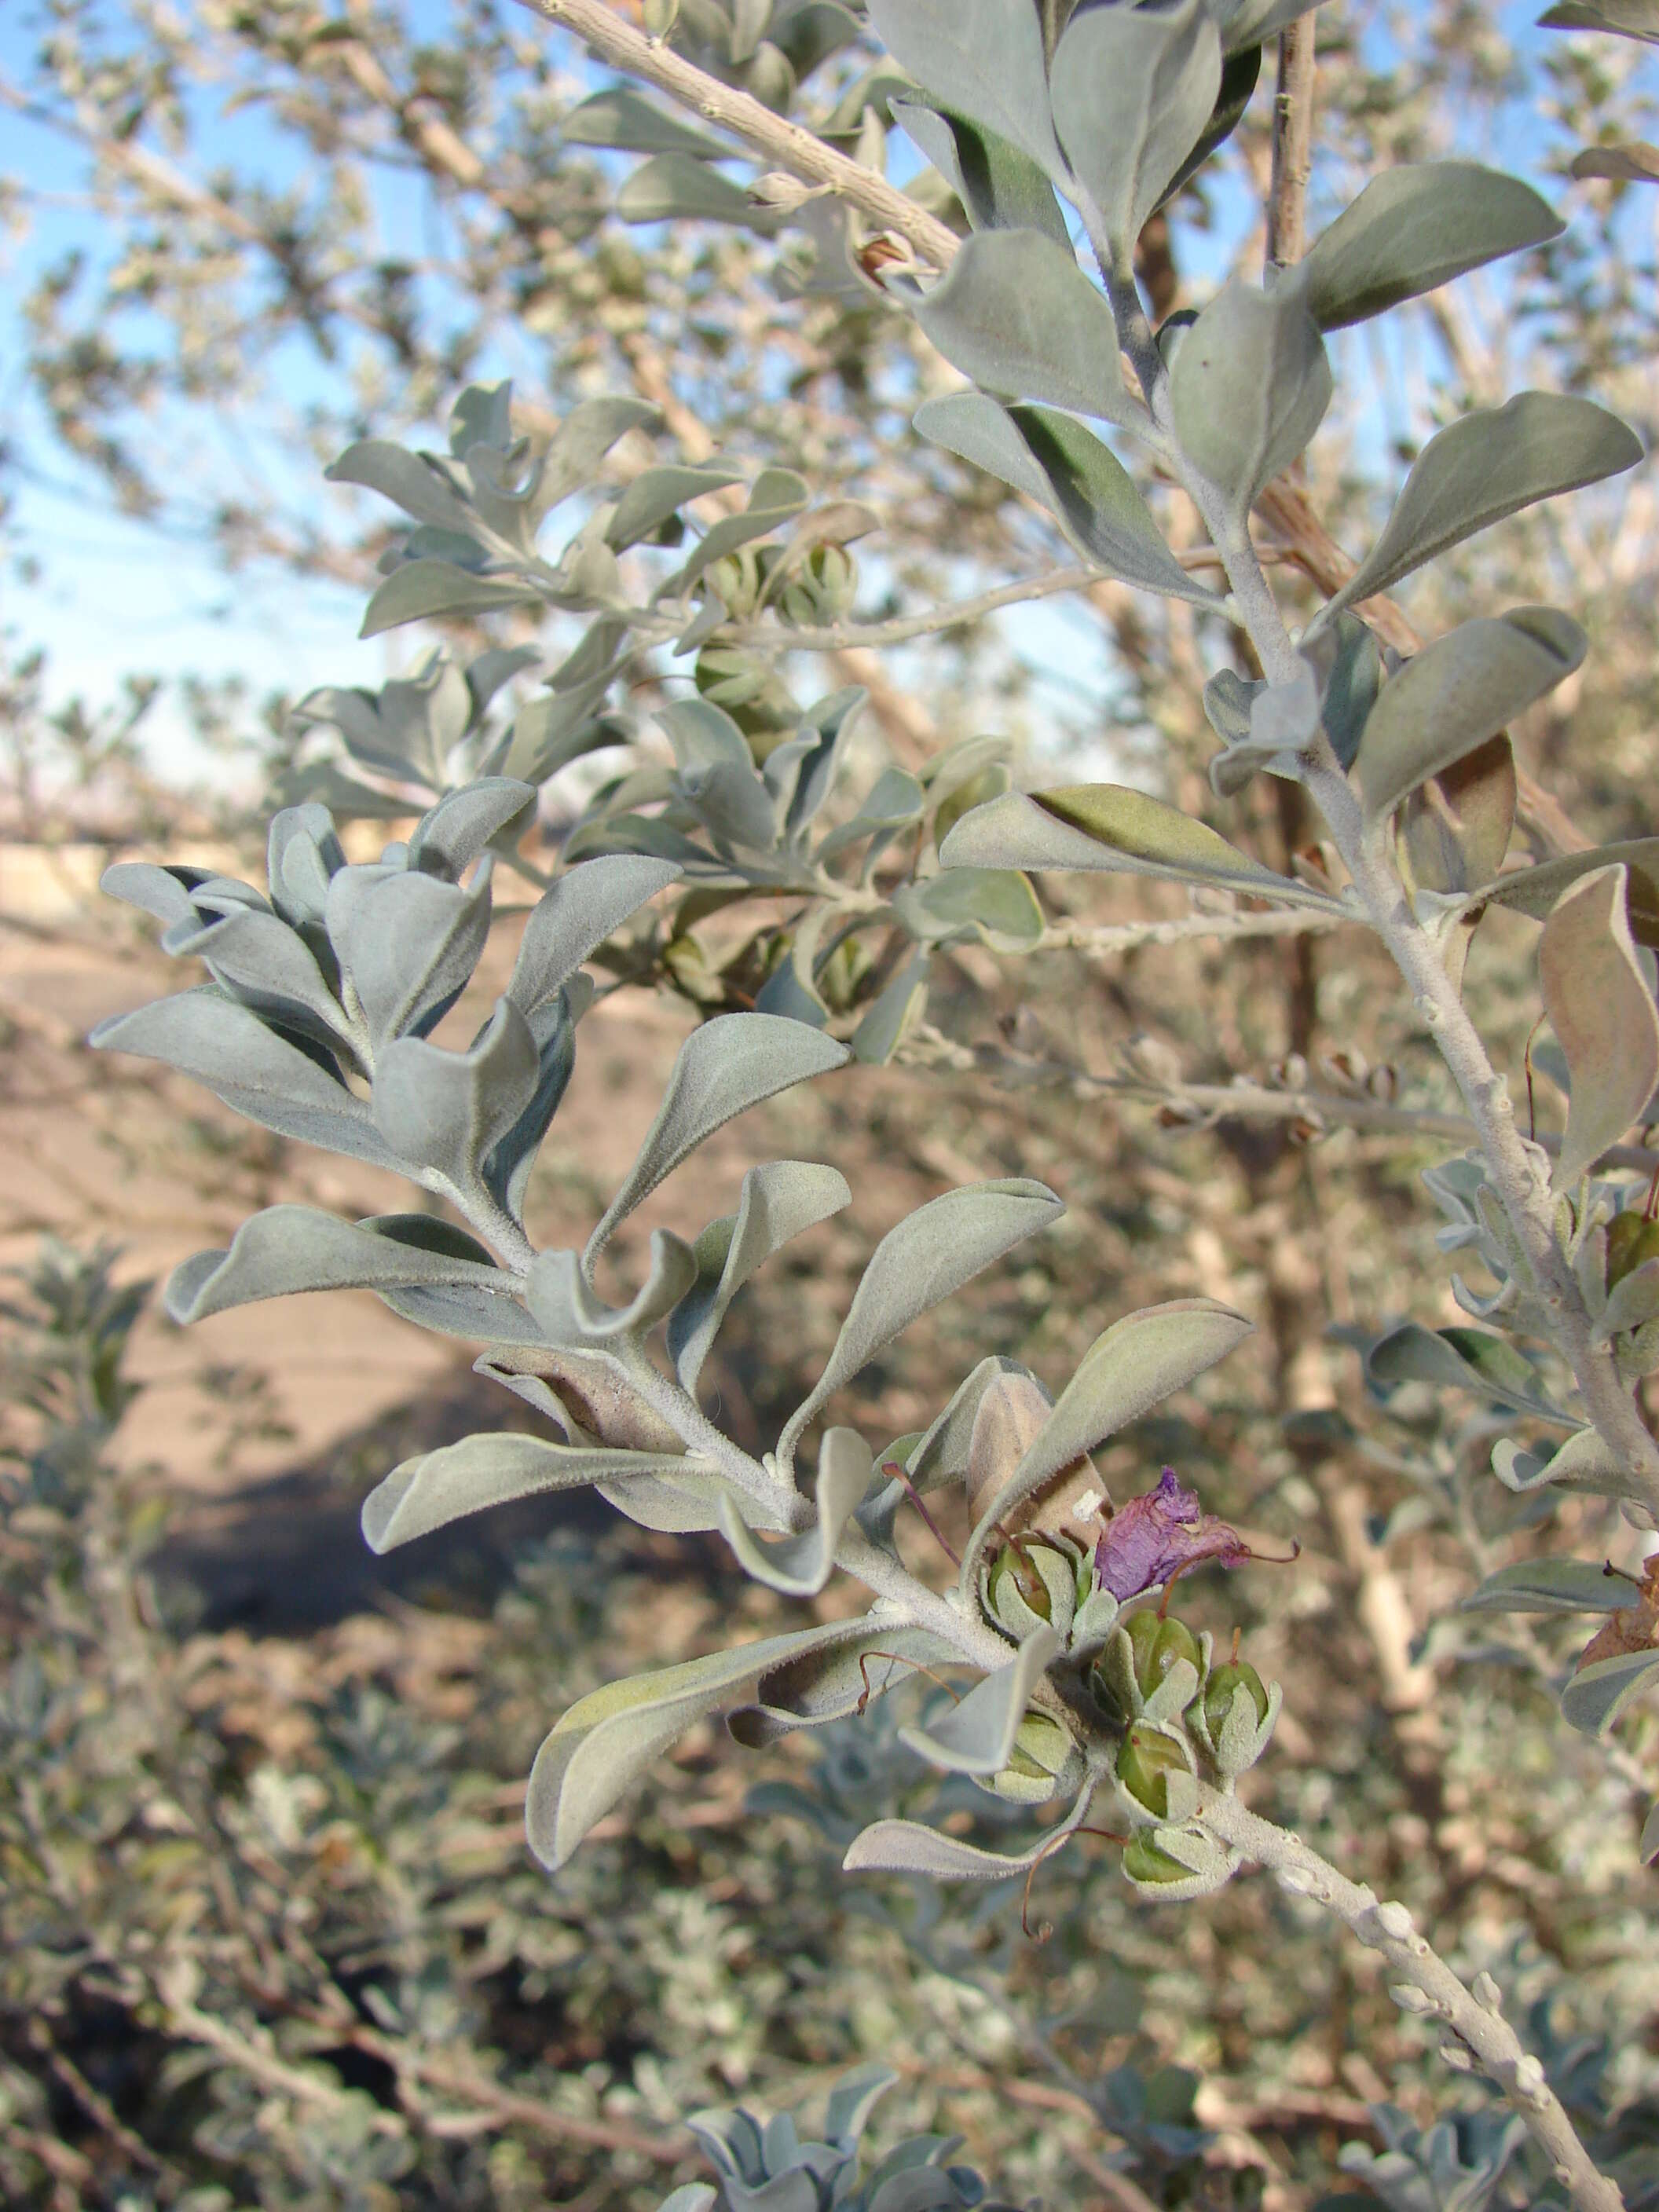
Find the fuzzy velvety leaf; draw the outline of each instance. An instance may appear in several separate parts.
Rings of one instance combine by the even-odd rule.
[[[1421,295],[1471,268],[1559,236],[1565,225],[1546,203],[1520,179],[1463,160],[1397,166],[1379,173],[1314,244],[1285,282],[1297,289],[1321,328],[1334,329],[1382,313],[1404,300]]]
[[[1402,810],[1401,828],[1415,886],[1449,895],[1470,893],[1496,875],[1507,851],[1513,827],[1517,790],[1512,744],[1506,732],[1500,732],[1410,795]]]
[[[925,810],[926,794],[919,780],[906,770],[890,768],[883,770],[852,819],[830,832],[820,842],[815,857],[821,864],[859,843],[919,822]]]
[[[1219,18],[1224,52],[1231,56],[1252,45],[1260,46],[1279,33],[1301,15],[1311,12],[1303,0],[1222,0],[1216,11]],[[1313,0],[1316,8],[1322,0]]]
[[[568,112],[559,123],[560,134],[566,142],[647,154],[671,152],[717,161],[730,159],[733,149],[712,135],[696,129],[678,114],[659,106],[630,87],[617,87],[593,94]]]
[[[721,1505],[721,1529],[738,1561],[747,1573],[769,1589],[795,1598],[815,1596],[824,1588],[834,1569],[836,1550],[853,1512],[864,1498],[872,1469],[871,1451],[855,1431],[837,1426],[826,1431],[821,1443],[814,1493],[817,1518],[815,1529],[786,1537],[775,1545],[762,1546],[744,1522],[735,1499],[727,1498]]]
[[[1216,595],[1186,573],[1171,554],[1133,481],[1109,447],[1083,426],[1049,409],[1029,406],[1006,407],[983,394],[968,392],[927,402],[917,413],[914,423],[919,433],[1038,501],[1051,512],[1075,547],[1108,573],[1165,595],[1212,605]]]
[[[285,1203],[258,1212],[240,1225],[229,1249],[199,1252],[173,1271],[164,1299],[170,1317],[182,1325],[257,1300],[313,1290],[463,1285],[509,1298],[516,1287],[514,1279],[497,1267],[485,1247],[464,1231],[425,1215],[388,1215],[350,1222],[308,1206]]]
[[[1010,1855],[988,1851],[917,1823],[899,1820],[881,1820],[861,1832],[848,1850],[842,1863],[844,1871],[911,1873],[937,1881],[996,1881],[1024,1874],[1054,1849],[1056,1838],[1081,1823],[1091,1791],[1085,1791],[1066,1821],[1045,1830],[1041,1838],[1024,1852]]]
[[[1079,269],[1071,246],[1030,229],[984,232],[966,240],[945,276],[916,302],[916,318],[935,349],[985,392],[1006,398],[1043,401],[1137,429],[1150,424],[1145,408],[1123,386],[1115,319],[1109,301]]]
[[[598,947],[647,902],[681,875],[673,863],[644,856],[618,855],[599,858],[569,867],[540,899],[526,920],[507,994],[526,1015],[550,999]]]
[[[690,500],[739,481],[737,472],[711,461],[704,464],[671,464],[647,469],[631,481],[621,496],[605,531],[605,541],[613,550],[620,552],[647,537]]]
[[[1599,1563],[1555,1558],[1526,1561],[1493,1572],[1461,1601],[1461,1610],[1537,1613],[1611,1613],[1631,1605],[1640,1595],[1638,1584]]]
[[[891,901],[892,911],[907,930],[924,944],[947,942],[971,934],[1000,951],[1029,951],[1042,935],[1044,918],[1026,877],[1006,868],[957,867],[895,890]]]
[[[537,800],[534,788],[526,782],[501,775],[477,779],[445,796],[419,820],[408,841],[406,866],[455,883],[494,841],[502,837],[510,847],[528,826]]]
[[[774,1668],[756,1683],[755,1703],[732,1712],[727,1724],[733,1739],[750,1748],[761,1748],[798,1729],[819,1727],[854,1714],[913,1677],[915,1666],[950,1664],[957,1657],[954,1647],[928,1631],[896,1626],[866,1617],[847,1624],[848,1633],[843,1641]]]
[[[476,1435],[402,1462],[365,1499],[362,1512],[362,1531],[371,1550],[380,1554],[486,1508],[522,1498],[645,1474],[672,1474],[680,1463],[677,1456],[648,1455],[606,1447],[575,1448],[511,1431]]]
[[[491,858],[486,854],[469,887],[448,883],[432,874],[390,866],[343,869],[329,884],[326,925],[334,951],[350,978],[376,1048],[402,1035],[422,1036],[434,1024],[470,980],[489,931]]]
[[[697,1280],[671,1317],[667,1342],[682,1388],[695,1392],[702,1364],[732,1299],[770,1255],[795,1237],[850,1204],[852,1194],[843,1176],[833,1168],[799,1161],[778,1161],[759,1164],[744,1174],[737,1214],[713,1222],[696,1240]]]
[[[156,1060],[201,1081],[227,1104],[262,1127],[385,1167],[398,1164],[374,1127],[368,1105],[298,1043],[288,1040],[214,984],[160,1000],[99,1024],[88,1040],[93,1048],[124,1051]]]
[[[1618,1655],[1581,1668],[1566,1684],[1561,1694],[1562,1713],[1571,1724],[1586,1735],[1602,1735],[1638,1696],[1659,1687],[1659,1648]]]
[[[169,929],[162,943],[171,954],[202,958],[214,978],[232,996],[267,1019],[315,1038],[326,1047],[337,1047],[349,1035],[345,1017],[305,939],[280,917],[264,909],[227,902],[216,916],[210,890],[187,910],[187,919]]]
[[[641,1336],[668,1316],[696,1281],[696,1261],[691,1248],[672,1232],[661,1229],[652,1231],[647,1279],[626,1308],[611,1308],[594,1292],[574,1251],[543,1251],[531,1262],[526,1292],[528,1305],[549,1344],[579,1347],[628,1336]]]
[[[1009,1764],[1018,1731],[1027,1713],[1033,1690],[1062,1647],[1060,1638],[1046,1624],[1033,1632],[1007,1663],[984,1677],[965,1697],[928,1729],[905,1728],[899,1730],[900,1741],[931,1763],[951,1771],[984,1777],[994,1775]]]
[[[705,533],[686,562],[660,587],[664,595],[684,595],[705,568],[744,544],[767,535],[792,520],[807,504],[811,489],[802,477],[788,469],[767,468],[757,476],[744,513],[716,521]]]
[[[1559,0],[1538,19],[1540,27],[1602,32],[1659,46],[1659,0]]]
[[[1419,785],[1484,744],[1577,668],[1588,647],[1584,633],[1570,617],[1547,607],[1521,607],[1500,617],[1474,619],[1428,645],[1382,686],[1363,732],[1355,766],[1368,822],[1376,822]]]
[[[852,1054],[861,1065],[886,1065],[925,1008],[930,963],[924,949],[901,967],[867,1008],[851,1039]]]
[[[1218,488],[1233,513],[1243,514],[1266,484],[1301,454],[1320,425],[1333,394],[1332,374],[1319,329],[1288,287],[1269,293],[1235,278],[1205,308],[1181,340],[1170,370],[1170,390],[1176,434],[1185,453]]]
[[[617,194],[616,212],[629,223],[645,224],[675,220],[711,220],[766,234],[777,229],[779,218],[752,202],[741,186],[702,160],[684,153],[671,152],[654,155],[630,173]]]
[[[1570,885],[1603,866],[1623,866],[1626,872],[1626,912],[1635,940],[1650,947],[1659,944],[1659,837],[1620,842],[1566,855],[1490,880],[1480,886],[1480,896],[1488,902],[1504,905],[1539,921],[1546,920]]]
[[[377,1127],[392,1151],[403,1160],[444,1176],[453,1188],[465,1190],[482,1182],[484,1164],[520,1120],[536,1093],[542,1069],[537,1042],[526,1018],[510,999],[501,998],[472,1046],[464,1053],[448,1051],[415,1036],[397,1038],[377,1055],[372,1102]]]
[[[778,1442],[779,1458],[787,1465],[800,1435],[821,1407],[911,1322],[1063,1211],[1062,1203],[1047,1186],[1029,1178],[989,1182],[948,1193],[924,1205],[885,1235],[871,1257],[825,1368],[810,1395],[787,1424]]]
[[[708,1135],[748,1108],[802,1080],[842,1066],[850,1056],[847,1048],[804,1024],[779,1016],[740,1013],[716,1017],[694,1031],[679,1050],[659,1111],[630,1170],[589,1241],[583,1263],[589,1269],[618,1224]]]
[[[1635,1497],[1638,1493],[1635,1478],[1625,1457],[1610,1450],[1593,1427],[1583,1428],[1569,1437],[1548,1459],[1521,1452],[1511,1439],[1502,1439],[1492,1448],[1492,1461],[1494,1472],[1506,1488],[1523,1495],[1548,1483],[1592,1494],[1613,1497]]]
[[[1330,603],[1329,611],[1389,589],[1393,584],[1448,549],[1531,504],[1620,473],[1642,460],[1642,448],[1633,432],[1619,418],[1585,398],[1532,391],[1516,395],[1499,409],[1467,412],[1430,440],[1416,460],[1382,532],[1357,572]]]
[[[1035,6],[1006,4],[1006,0],[873,0],[869,16],[876,32],[896,60],[945,108],[965,115],[1024,152],[1051,178],[1063,177],[1065,165],[1053,126],[1041,30]]]
[[[1636,952],[1626,912],[1626,874],[1616,866],[1589,873],[1563,896],[1545,926],[1538,951],[1544,1007],[1569,1064],[1571,1088],[1567,1123],[1556,1169],[1557,1183],[1569,1188],[1644,1113],[1659,1082],[1659,1012]]]
[[[1215,101],[1204,127],[1160,196],[1160,207],[1172,201],[1185,183],[1234,132],[1247,112],[1261,76],[1262,52],[1261,46],[1249,43],[1237,52],[1226,52]]]
[[[1051,185],[1042,169],[1015,146],[967,117],[907,99],[890,102],[895,118],[956,191],[975,230],[1037,230],[1071,252],[1068,229]]]
[[[544,455],[535,501],[537,511],[544,514],[575,490],[589,483],[612,447],[630,431],[655,429],[660,423],[660,414],[653,405],[632,396],[606,395],[581,402],[565,417]]]
[[[970,1595],[976,1591],[980,1563],[995,1526],[1066,1468],[1176,1390],[1183,1389],[1252,1332],[1252,1324],[1233,1310],[1206,1298],[1171,1301],[1123,1316],[1097,1338],[1001,1491],[985,1505],[964,1553],[959,1588]]]
[[[1309,903],[1306,888],[1255,862],[1207,826],[1144,793],[1113,785],[1088,785],[1025,794],[1010,793],[963,816],[945,841],[940,857],[945,870],[963,865],[1133,873]]]
[[[1223,77],[1221,43],[1210,0],[1175,0],[1162,8],[1096,7],[1074,13],[1054,54],[1050,79],[1054,124],[1073,173],[1099,210],[1116,264],[1127,273],[1139,234],[1209,123]]]
[[[325,472],[326,481],[363,486],[386,496],[418,523],[468,536],[477,526],[462,497],[436,466],[425,458],[386,441],[368,440],[352,444]]]
[[[454,616],[469,617],[511,606],[533,604],[541,594],[528,582],[483,576],[442,561],[419,558],[398,566],[372,594],[358,635],[365,640],[413,621]]]
[[[585,1697],[568,1711],[544,1741],[532,1770],[526,1799],[526,1831],[532,1850],[554,1871],[565,1863],[590,1829],[619,1800],[647,1765],[694,1724],[771,1668],[845,1635],[847,1623],[829,1624],[700,1657],[657,1673],[609,1685]]]
[[[1413,1322],[1394,1330],[1372,1346],[1365,1363],[1370,1380],[1385,1389],[1410,1381],[1457,1387],[1566,1426],[1572,1419],[1542,1397],[1533,1366],[1506,1339],[1461,1326],[1433,1332]]]

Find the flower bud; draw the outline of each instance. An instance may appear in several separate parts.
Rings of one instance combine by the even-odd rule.
[[[1201,1679],[1203,1662],[1198,1640],[1183,1622],[1172,1615],[1161,1617],[1154,1611],[1144,1611],[1133,1616],[1125,1626],[1133,1648],[1134,1676],[1143,1695],[1150,1697],[1172,1667],[1180,1660],[1187,1660]]]
[[[1168,1778],[1171,1772],[1190,1772],[1190,1763],[1184,1744],[1160,1731],[1136,1727],[1130,1730],[1119,1751],[1115,1766],[1116,1776],[1137,1802],[1160,1820],[1169,1816]]]
[[[706,572],[706,582],[722,601],[730,615],[739,618],[754,613],[765,580],[766,567],[759,548],[744,547],[714,562]]]
[[[1076,1608],[1080,1569],[1073,1548],[1042,1538],[1024,1537],[1007,1545],[996,1556],[985,1583],[986,1609],[992,1620],[1022,1639],[1039,1620],[1049,1623],[1063,1638],[1068,1632]]]
[[[1205,1720],[1212,1739],[1218,1735],[1231,1710],[1236,1692],[1242,1687],[1247,1691],[1253,1704],[1258,1725],[1267,1718],[1270,1700],[1257,1671],[1248,1662],[1229,1662],[1213,1669],[1204,1689],[1202,1703]]]
[[[1125,1874],[1135,1882],[1150,1885],[1162,1885],[1192,1880],[1192,1870],[1157,1844],[1150,1832],[1141,1832],[1132,1837],[1123,1851],[1122,1864]]]
[[[1019,1802],[1036,1803],[1076,1788],[1082,1778],[1082,1758],[1066,1729],[1049,1715],[1031,1707],[1020,1725],[1009,1765],[989,1779],[986,1786],[996,1794]]]
[[[779,608],[784,620],[792,625],[806,628],[833,624],[847,615],[856,592],[856,566],[851,556],[841,546],[825,544],[812,548],[780,594]]]
[[[1648,1261],[1659,1258],[1659,1220],[1650,1220],[1638,1210],[1627,1210],[1616,1216],[1607,1228],[1606,1284],[1609,1292],[1626,1276]]]

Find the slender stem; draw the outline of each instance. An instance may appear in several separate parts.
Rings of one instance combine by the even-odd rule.
[[[1103,580],[1103,572],[1092,567],[1079,565],[1050,570],[1041,576],[1015,580],[961,602],[883,622],[866,624],[849,623],[817,627],[789,627],[778,623],[746,623],[727,625],[719,634],[721,640],[748,647],[830,651],[857,647],[882,647],[966,626],[1004,607],[1085,588]],[[1218,557],[1205,549],[1210,562]]]
[[[812,131],[778,116],[748,94],[722,83],[622,20],[603,0],[520,0],[520,3],[550,23],[574,32],[600,59],[659,88],[703,119],[745,141],[778,168],[812,185],[824,187],[857,208],[879,227],[906,239],[922,259],[942,270],[948,268],[958,248],[957,234],[875,173],[826,145]]]
[[[837,1564],[887,1603],[902,1615],[904,1625],[928,1629],[955,1646],[966,1661],[989,1673],[1008,1663],[1014,1655],[1012,1646],[988,1624],[921,1583],[903,1565],[872,1541],[854,1524],[844,1534],[836,1553]]]
[[[1534,2056],[1528,2054],[1498,2009],[1498,1990],[1488,1975],[1479,1978],[1480,1997],[1470,1991],[1416,1929],[1406,1908],[1399,1903],[1379,1903],[1371,1889],[1354,1884],[1297,1836],[1247,1810],[1235,1796],[1217,1791],[1207,1794],[1200,1817],[1213,1835],[1275,1874],[1291,1893],[1307,1896],[1339,1917],[1364,1943],[1382,1954],[1411,1996],[1399,1998],[1403,2008],[1437,2020],[1470,2055],[1504,2092],[1552,2160],[1558,2179],[1583,2212],[1622,2212],[1623,2200],[1617,2185],[1597,2170]]]
[[[1301,259],[1305,242],[1305,196],[1310,173],[1313,99],[1316,70],[1316,18],[1311,11],[1288,24],[1279,39],[1278,74],[1274,107],[1266,258],[1270,270],[1290,266]]]
[[[723,1434],[704,1413],[690,1394],[659,1370],[638,1341],[628,1340],[618,1355],[641,1398],[678,1433],[689,1449],[708,1459],[743,1492],[764,1509],[770,1527],[781,1514],[786,1528],[800,1530],[812,1524],[811,1503],[770,1476],[762,1463]]]

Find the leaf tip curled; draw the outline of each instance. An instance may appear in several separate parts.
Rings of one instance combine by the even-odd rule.
[[[364,1499],[360,1511],[360,1524],[366,1544],[375,1555],[381,1556],[420,1531],[399,1531],[398,1525],[403,1506],[417,1479],[422,1462],[420,1459],[409,1461],[390,1473]]]
[[[186,1326],[221,1310],[210,1294],[215,1279],[230,1254],[228,1249],[210,1249],[197,1253],[182,1262],[173,1271],[163,1292],[163,1307],[169,1319],[179,1326]]]

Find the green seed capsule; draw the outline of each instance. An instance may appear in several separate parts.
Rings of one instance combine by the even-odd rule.
[[[988,1594],[993,1613],[1000,1618],[999,1597],[1005,1586],[1012,1589],[1032,1611],[1044,1620],[1052,1620],[1053,1607],[1050,1591],[1036,1562],[1036,1554],[1052,1551],[1053,1547],[1027,1542],[1006,1546],[995,1559],[988,1580]]]
[[[1201,1651],[1197,1639],[1182,1621],[1172,1616],[1160,1618],[1156,1612],[1143,1612],[1133,1616],[1125,1626],[1133,1648],[1134,1676],[1143,1696],[1151,1696],[1176,1662],[1184,1659],[1201,1675]]]
[[[1143,1832],[1133,1836],[1124,1848],[1122,1863],[1125,1874],[1139,1883],[1163,1885],[1192,1879],[1192,1869],[1182,1864],[1153,1840],[1151,1835]]]
[[[1168,1777],[1172,1772],[1191,1771],[1184,1747],[1171,1737],[1152,1729],[1132,1729],[1120,1749],[1115,1768],[1118,1778],[1138,1802],[1159,1819],[1169,1815]]]
[[[1235,1693],[1241,1686],[1247,1690],[1255,1710],[1258,1723],[1266,1720],[1269,1706],[1269,1697],[1256,1670],[1247,1662],[1230,1662],[1212,1670],[1202,1697],[1205,1718],[1212,1738],[1219,1732],[1232,1708]]]
[[[1648,1220],[1639,1211],[1629,1210],[1617,1215],[1607,1231],[1607,1287],[1610,1291],[1622,1279],[1649,1261],[1659,1259],[1659,1220]]]

